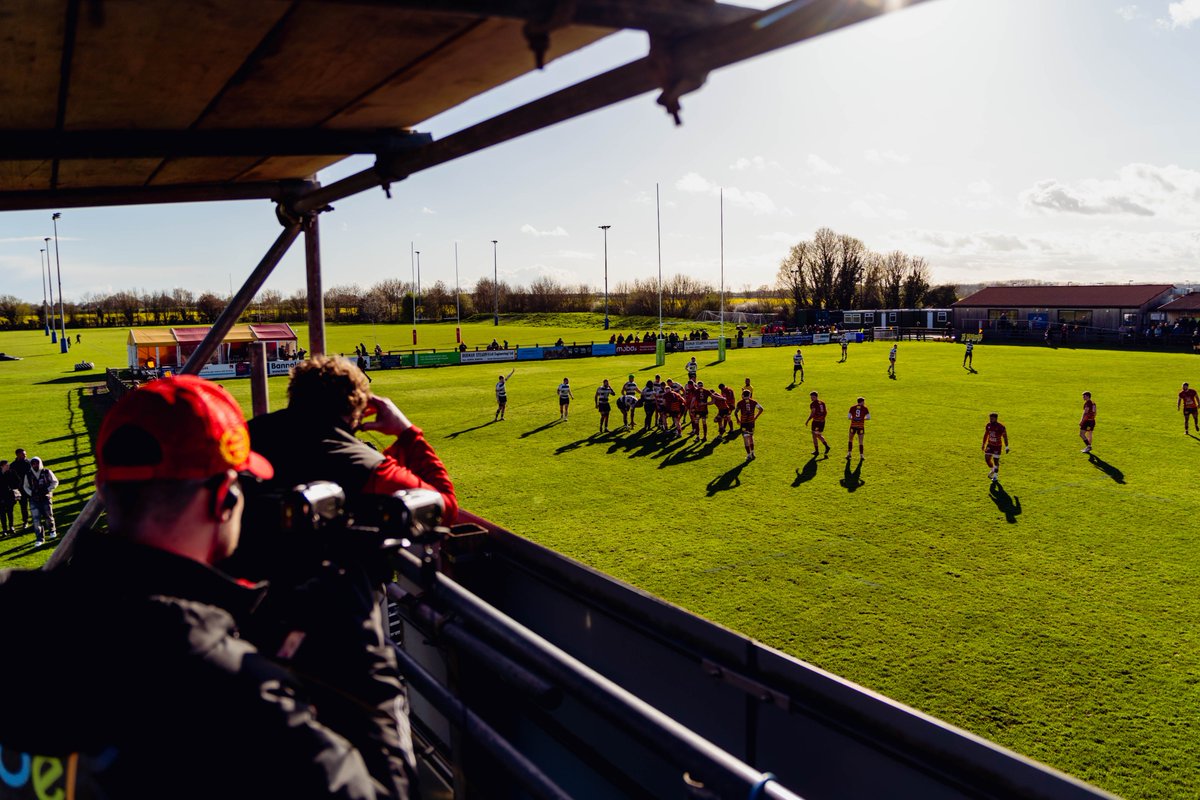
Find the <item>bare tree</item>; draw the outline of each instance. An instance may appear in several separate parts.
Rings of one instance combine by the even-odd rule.
[[[869,252],[866,258],[857,295],[857,307],[864,309],[876,309],[883,308],[883,261],[883,257],[877,253]]]
[[[935,308],[948,308],[954,304],[959,299],[957,291],[957,287],[953,284],[942,284],[932,287],[926,294],[925,299],[925,303]]]
[[[899,250],[890,252],[883,256],[882,261],[881,286],[883,303],[885,308],[896,309],[901,307],[902,289],[908,262],[908,256]]]
[[[550,276],[541,276],[533,281],[527,290],[528,302],[527,310],[531,312],[557,312],[562,310],[565,288]]]
[[[507,284],[501,281],[498,285],[490,279],[483,277],[477,280],[472,293],[472,300],[477,313],[487,313],[492,310],[498,297],[498,303],[499,309],[508,311],[507,302],[511,291]]]
[[[423,304],[426,316],[431,316],[440,321],[454,311],[454,299],[443,281],[439,280],[426,290],[423,297]]]
[[[902,288],[902,301],[903,307],[913,309],[921,307],[930,288],[928,264],[924,258],[911,255],[907,260]]]
[[[339,322],[343,320],[343,316],[356,312],[362,292],[356,284],[342,285],[332,287],[326,291],[324,296],[327,313],[332,313],[332,321]]]
[[[792,246],[778,269],[776,281],[777,286],[786,293],[798,315],[801,310],[812,307],[812,242],[802,241]]]
[[[222,298],[210,292],[204,292],[196,300],[196,308],[201,320],[210,324],[215,323],[226,305],[226,301]]]
[[[857,292],[869,253],[863,241],[845,234],[838,236],[837,242],[839,253],[837,271],[832,290],[831,307],[844,310],[854,308]]]

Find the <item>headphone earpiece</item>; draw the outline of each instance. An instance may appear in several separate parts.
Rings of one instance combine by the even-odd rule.
[[[213,499],[211,507],[211,515],[214,519],[223,520],[225,516],[236,508],[242,496],[239,484],[236,480],[226,485],[224,475],[215,478],[211,487],[213,491]]]

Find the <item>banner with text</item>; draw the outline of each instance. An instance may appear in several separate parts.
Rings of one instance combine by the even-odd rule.
[[[656,345],[654,341],[649,342],[635,343],[616,345],[615,353],[619,355],[638,354],[651,354],[656,352]]]
[[[683,343],[683,349],[686,351],[693,351],[718,350],[718,341],[715,339],[685,340]]]
[[[492,351],[468,351],[460,353],[460,360],[462,364],[511,361],[516,360],[516,351],[512,350],[494,350]]]

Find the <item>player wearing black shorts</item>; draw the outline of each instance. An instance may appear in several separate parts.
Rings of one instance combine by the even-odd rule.
[[[755,452],[754,433],[756,421],[763,412],[764,408],[753,399],[749,390],[743,390],[742,399],[738,402],[736,411],[742,434],[747,455],[746,462],[756,459]]]
[[[827,458],[831,448],[823,436],[827,414],[826,404],[820,400],[816,391],[811,391],[810,396],[810,413],[805,422],[806,426],[811,423],[811,431],[814,449],[812,455],[819,455],[818,444],[823,444]]]
[[[611,409],[610,398],[616,394],[616,390],[611,386],[608,379],[603,379],[602,385],[597,390],[595,396],[595,405],[600,415],[600,432],[604,432],[608,431],[608,422]]]

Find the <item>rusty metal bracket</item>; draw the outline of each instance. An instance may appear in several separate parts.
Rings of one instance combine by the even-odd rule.
[[[542,18],[536,20],[530,19],[523,27],[523,32],[530,48],[534,54],[536,67],[540,70],[544,68],[546,54],[549,48],[549,35],[552,31],[570,24],[576,15],[576,0],[552,0],[548,5],[547,11]]]
[[[763,702],[768,702],[786,712],[790,707],[790,699],[788,695],[770,688],[746,676],[731,671],[712,661],[706,659],[701,661],[701,667],[706,674],[732,686],[750,695]]]
[[[674,120],[677,126],[682,124],[680,99],[683,95],[697,90],[703,86],[709,74],[709,69],[688,63],[686,52],[679,49],[677,40],[651,35],[649,59],[657,81],[662,91],[656,102],[664,107]]]

